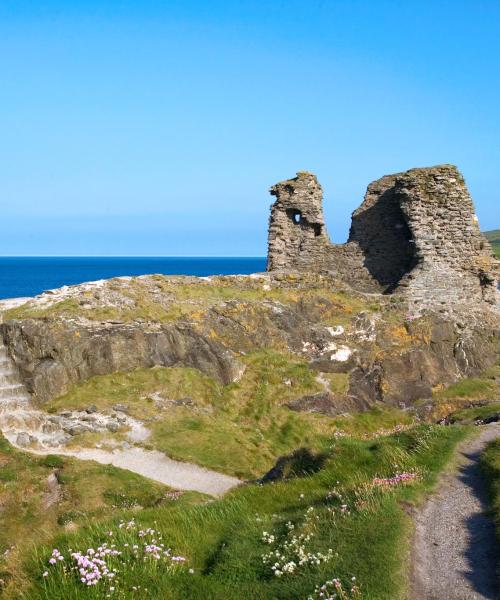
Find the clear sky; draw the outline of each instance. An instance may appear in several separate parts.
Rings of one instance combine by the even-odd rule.
[[[102,0],[33,1],[1,0],[0,11],[0,255],[265,255],[270,185],[305,169],[317,174],[325,191],[325,212],[331,237],[338,242],[346,240],[351,212],[360,204],[368,182],[388,173],[445,162],[459,165],[470,187],[483,229],[499,228],[500,150],[500,2],[496,0],[206,0],[202,1]]]

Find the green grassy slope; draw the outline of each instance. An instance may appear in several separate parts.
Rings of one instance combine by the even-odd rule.
[[[404,598],[411,524],[407,506],[417,501],[434,482],[437,473],[447,461],[455,445],[469,431],[462,427],[442,427],[425,425],[369,440],[360,440],[346,436],[333,441],[321,460],[310,460],[309,469],[316,472],[272,484],[243,486],[221,500],[191,507],[145,509],[121,514],[123,519],[136,518],[128,530],[115,519],[59,536],[50,546],[42,546],[28,559],[26,575],[33,585],[23,597],[32,600],[119,598],[221,599],[246,597],[253,600],[304,599],[314,592],[315,587],[334,577],[339,578],[346,592],[342,597],[375,600]],[[120,556],[105,556],[105,563],[117,573],[112,579],[104,577],[94,586],[87,586],[72,566],[69,548],[86,552],[107,543],[115,543]],[[155,560],[145,548],[144,539],[150,546],[153,539],[186,559],[185,563],[173,562],[169,555],[160,554]],[[65,557],[64,561],[49,565],[54,547]],[[407,480],[399,483],[391,479],[399,473],[406,473]],[[361,593],[351,592],[354,576]],[[137,530],[155,529],[141,537]],[[135,544],[139,547],[133,552],[129,549]]]
[[[171,494],[168,488],[124,470],[109,466],[58,456],[37,457],[15,449],[0,435],[0,596],[16,598],[28,583],[19,570],[20,557],[29,552],[35,544],[46,542],[54,536],[65,531],[73,531],[90,522],[110,517],[123,511],[170,504],[174,502],[187,503],[204,499],[202,495],[194,493],[183,494],[181,498]],[[52,475],[52,485],[47,480]]]
[[[265,466],[273,453],[303,445],[309,450],[290,460],[286,469],[289,478],[267,485],[247,484],[216,501],[189,494],[170,501],[167,489],[117,469],[55,457],[43,460],[12,449],[4,442],[0,449],[0,549],[16,548],[0,560],[0,587],[6,600],[52,600],[113,597],[122,599],[166,597],[179,600],[194,598],[304,599],[314,595],[314,588],[335,576],[341,579],[345,599],[397,600],[405,597],[412,524],[409,507],[421,499],[451,455],[455,445],[471,428],[458,424],[447,427],[417,424],[407,412],[377,407],[365,413],[332,418],[322,436],[306,441],[307,423],[279,428],[274,406],[286,389],[279,383],[286,374],[305,386],[309,380],[300,364],[289,362],[277,354],[249,357],[261,374],[266,392],[243,382],[248,401],[222,409],[231,399],[207,378],[183,369],[139,371],[77,386],[71,394],[56,401],[52,409],[93,401],[104,406],[115,401],[128,401],[132,413],[156,416],[153,441],[184,456],[203,457],[198,447],[206,449],[209,462],[234,468],[240,460],[247,471],[254,472]],[[479,376],[436,391],[432,420],[451,412],[457,422],[467,423],[498,411],[498,365]],[[113,580],[100,579],[95,586],[84,586],[76,573],[69,549],[85,552],[113,542],[119,555],[104,557],[109,569],[117,569]],[[158,387],[168,399],[184,398],[187,384],[196,407],[207,409],[189,417],[197,423],[190,428],[182,424],[187,417],[183,405],[177,418],[172,405],[161,417],[147,393]],[[56,471],[63,497],[44,512],[42,505],[47,475]],[[48,563],[55,548],[66,558],[55,566]],[[165,544],[157,560],[145,549]],[[129,530],[118,527],[121,520],[136,522]],[[209,425],[200,426],[197,420],[201,416],[213,419]],[[186,562],[172,562],[172,555],[185,556]],[[273,575],[272,565],[277,562],[282,575]],[[407,474],[402,483],[391,479],[401,473]],[[270,553],[281,553],[265,563],[263,558]],[[362,591],[349,591],[354,584]]]
[[[481,459],[481,464],[484,473],[487,479],[490,495],[492,514],[495,521],[497,536],[500,542],[500,440],[497,439],[489,443]]]
[[[241,358],[247,367],[240,381],[224,386],[195,369],[181,367],[145,369],[96,377],[73,387],[69,393],[50,402],[45,406],[51,412],[72,409],[82,409],[94,403],[102,412],[108,412],[115,403],[127,404],[130,415],[139,419],[148,419],[148,426],[153,433],[146,443],[149,447],[165,452],[176,459],[189,461],[245,479],[251,479],[263,474],[273,466],[277,457],[302,446],[318,452],[327,444],[336,428],[366,431],[371,426],[376,428],[393,426],[396,422],[411,421],[411,416],[395,409],[377,409],[351,419],[335,419],[321,414],[293,412],[285,404],[296,397],[323,391],[325,385],[334,393],[347,385],[347,375],[340,373],[324,374],[321,383],[305,361],[286,353],[267,349],[252,352]],[[81,435],[76,443],[84,443]]]
[[[483,232],[486,237],[490,242],[491,243],[496,256],[500,259],[500,230],[496,229],[498,230],[493,230],[485,232]]]

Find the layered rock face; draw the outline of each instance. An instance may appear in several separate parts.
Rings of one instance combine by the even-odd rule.
[[[248,277],[174,278],[155,276],[97,282],[44,294],[13,311],[4,313],[4,323],[0,325],[0,338],[31,396],[40,405],[66,392],[75,384],[96,375],[156,366],[194,367],[213,378],[216,383],[236,385],[252,354],[264,348],[279,353],[285,361],[301,359],[316,379],[318,393],[304,396],[300,394],[287,405],[289,409],[335,414],[367,408],[373,401],[408,406],[418,399],[431,397],[434,386],[479,373],[497,360],[500,337],[498,313],[486,303],[457,308],[452,318],[430,311],[421,316],[410,311],[404,297],[360,294],[334,277],[301,272],[289,273],[272,272]]]
[[[273,186],[270,193],[278,198],[272,207],[269,230],[268,270],[311,270],[331,273],[348,282],[355,288],[366,291],[389,293],[405,293],[411,302],[421,306],[455,302],[495,301],[496,288],[493,253],[488,242],[480,232],[472,201],[462,176],[454,166],[442,165],[430,168],[413,169],[403,173],[385,176],[369,185],[363,203],[353,214],[349,240],[345,245],[335,245],[330,242],[323,219],[322,190],[315,176],[308,173],[298,173],[297,177]]]
[[[147,367],[178,365],[197,368],[225,385],[238,378],[242,367],[232,352],[227,348],[196,331],[186,323],[172,324],[101,324],[71,320],[38,320],[30,319],[25,321],[10,321],[1,326],[2,339],[8,346],[10,355],[15,363],[29,392],[41,403],[67,392],[73,384],[95,376]]]

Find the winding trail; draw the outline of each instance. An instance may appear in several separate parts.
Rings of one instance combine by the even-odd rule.
[[[204,468],[192,463],[173,460],[163,453],[158,451],[145,450],[139,447],[132,447],[128,449],[116,449],[112,451],[90,448],[83,448],[76,450],[59,449],[52,452],[61,455],[75,457],[82,460],[91,460],[105,465],[110,464],[120,468],[128,470],[140,475],[180,490],[192,490],[215,496],[220,496],[242,482],[236,478]]]
[[[412,600],[500,600],[500,589],[498,577],[494,525],[485,513],[486,506],[485,487],[480,471],[479,458],[487,443],[500,436],[500,422],[482,426],[478,436],[461,444],[458,449],[459,463],[456,469],[443,475],[437,491],[417,514],[413,559]]]
[[[110,450],[99,448],[66,448],[66,441],[69,436],[65,435],[60,421],[36,407],[22,382],[2,340],[0,338],[0,429],[11,444],[25,451],[40,455],[57,454],[74,457],[84,460],[92,460],[102,464],[110,464],[130,471],[180,490],[192,490],[218,497],[241,483],[240,479],[190,463],[173,460],[162,452],[149,450],[128,444],[124,447]],[[124,417],[130,430],[128,436],[131,443],[143,441],[149,434],[149,430],[139,421]],[[2,315],[2,311],[23,303],[27,299],[15,299],[10,301],[0,301],[0,323]],[[94,422],[98,423],[108,417],[96,413]]]

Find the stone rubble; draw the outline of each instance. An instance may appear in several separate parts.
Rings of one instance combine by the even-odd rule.
[[[124,414],[102,415],[92,406],[82,411],[63,411],[57,415],[49,415],[36,408],[23,385],[19,383],[18,375],[4,345],[0,345],[0,430],[7,440],[13,445],[39,455],[51,453],[92,461],[125,469],[178,489],[194,490],[218,497],[241,483],[237,478],[203,468],[194,464],[175,461],[159,451],[149,451],[134,445],[145,440],[150,431],[141,423]],[[94,448],[82,447],[74,448],[67,446],[67,442],[86,431],[102,432],[106,429],[116,431],[128,428],[127,436],[129,440],[118,444],[106,440],[106,445],[112,449],[104,448],[102,443],[97,443]],[[59,501],[61,491],[56,476],[52,473],[48,481],[49,491],[42,498],[43,503],[46,508]]]
[[[8,355],[6,347],[2,344],[0,348],[0,430],[11,443],[22,448],[32,447],[39,450],[63,448],[76,436],[86,433],[115,433],[121,430],[128,432],[128,437],[134,441],[144,440],[149,434],[148,430],[140,423],[124,413],[127,407],[123,405],[115,405],[113,413],[109,415],[99,413],[94,405],[82,411],[63,411],[53,415],[37,409],[21,381],[13,363]]]

